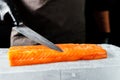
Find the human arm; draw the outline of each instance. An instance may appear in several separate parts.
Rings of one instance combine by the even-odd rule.
[[[109,33],[111,32],[110,27],[110,21],[109,14],[109,10],[104,10],[106,11],[95,11],[94,15],[95,19],[100,31],[102,32]]]
[[[100,1],[98,2],[100,3],[96,2],[95,6],[96,6],[95,10],[94,11],[94,16],[95,22],[99,30],[98,36],[99,35],[98,37],[100,37],[100,39],[104,39],[102,41],[106,43],[110,42],[108,41],[110,37],[111,32],[110,23],[110,10],[112,2],[111,4],[111,2],[112,0],[111,1],[105,0],[101,0],[101,3]],[[99,1],[98,0],[97,0],[95,1]]]

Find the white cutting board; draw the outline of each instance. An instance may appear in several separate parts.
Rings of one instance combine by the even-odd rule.
[[[10,66],[8,61],[7,54],[8,49],[1,48],[0,51],[0,80],[120,80],[120,48],[116,46],[108,44],[100,44],[103,48],[107,50],[108,56],[109,57],[105,59],[95,60],[83,61],[85,60],[80,61],[68,62],[62,62],[54,63],[44,64],[29,66],[22,66],[12,67]]]

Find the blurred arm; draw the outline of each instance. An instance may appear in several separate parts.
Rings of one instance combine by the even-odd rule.
[[[108,10],[103,10],[105,11],[95,11],[95,19],[100,31],[102,32],[109,33],[110,33],[110,25],[109,12]]]

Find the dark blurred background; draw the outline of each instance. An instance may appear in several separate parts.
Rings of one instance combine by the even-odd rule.
[[[9,14],[6,14],[4,18],[4,21],[0,21],[0,48],[8,48],[10,45],[10,39],[11,29],[13,24],[11,23],[13,23],[11,18]]]
[[[120,34],[119,36],[120,32],[120,28],[119,30],[120,24],[120,19],[119,21],[120,17],[120,10],[119,12],[120,5],[118,0],[91,0],[93,1],[89,0],[86,0],[86,7],[85,11],[86,21],[86,36],[87,34],[86,38],[87,42],[98,43],[104,43],[104,39],[107,38],[108,40],[108,42],[106,43],[111,44],[118,46],[120,46]],[[94,18],[95,14],[94,16],[94,12],[97,10],[98,11],[109,11],[109,15],[110,25],[111,32],[108,34],[107,34],[100,32],[99,31],[98,27]]]
[[[119,28],[120,26],[120,19],[119,21],[120,17],[119,4],[118,0],[106,0],[109,2],[107,3],[106,4],[106,8],[108,4],[109,5],[110,5],[108,9],[110,12],[110,22],[111,32],[109,36],[108,35],[107,37],[109,37],[109,39],[108,43],[111,44],[118,46],[120,46],[120,34],[119,36],[120,32]],[[93,1],[93,2],[90,0],[86,0],[85,17],[86,15],[86,30],[87,36],[86,34],[87,39],[86,37],[87,41],[85,42],[98,43],[103,43],[102,40],[103,37],[106,37],[106,36],[101,36],[101,38],[99,35],[99,38],[95,36],[102,34],[103,33],[99,33],[97,27],[96,23],[93,17],[94,15],[93,16],[94,9],[92,8],[95,8],[90,6],[94,3],[94,0]],[[13,23],[10,16],[8,15],[10,14],[6,14],[4,20],[5,21],[0,21],[0,48],[6,48],[10,46],[10,39],[11,29],[13,25],[12,23]]]

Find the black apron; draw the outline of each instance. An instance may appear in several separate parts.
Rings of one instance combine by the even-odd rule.
[[[20,0],[22,1],[15,0],[20,14],[25,24],[34,30],[48,39],[54,43],[84,43],[85,41],[85,23],[84,8],[85,0]],[[11,46],[18,45],[28,45],[39,44],[35,42],[34,42],[17,32],[13,29],[11,35]]]

